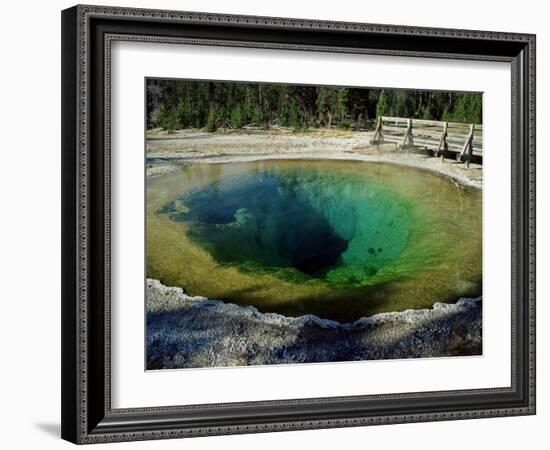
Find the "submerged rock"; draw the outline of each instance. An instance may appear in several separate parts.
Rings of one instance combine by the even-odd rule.
[[[462,299],[454,304],[435,303],[432,309],[413,310],[377,314],[344,324],[310,315],[293,318],[271,313],[262,313],[253,307],[243,307],[201,297],[190,297],[179,288],[165,286],[157,280],[147,279],[147,368],[154,369],[242,366],[253,365],[431,357],[469,355],[481,355],[482,299]]]

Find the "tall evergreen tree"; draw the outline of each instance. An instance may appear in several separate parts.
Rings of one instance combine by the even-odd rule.
[[[482,95],[478,93],[444,92],[351,88],[252,83],[217,82],[184,80],[161,80],[149,79],[147,83],[147,128],[160,127],[169,131],[192,127],[213,130],[219,127],[241,128],[250,125],[267,128],[273,125],[289,126],[299,130],[313,126],[364,129],[372,124],[375,117],[388,115],[470,123],[482,123]]]
[[[376,107],[376,116],[378,117],[383,116],[389,114],[390,110],[390,106],[389,99],[384,89],[382,89],[379,94],[378,101]]]

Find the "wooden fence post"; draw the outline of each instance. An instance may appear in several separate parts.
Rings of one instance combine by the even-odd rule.
[[[444,162],[444,158],[446,151],[447,153],[448,148],[447,139],[446,141],[448,130],[448,122],[444,122],[444,125],[443,130],[441,135],[435,157],[439,156],[439,155],[441,151],[441,162]]]
[[[465,157],[466,157],[466,167],[469,168],[470,161],[473,153],[473,145],[474,129],[475,125],[471,123],[470,127],[470,131],[459,157],[460,161],[461,160]]]
[[[412,129],[412,119],[409,118],[407,122],[407,128],[405,132],[401,146],[402,149],[407,147],[411,147],[414,146],[413,140]]]
[[[382,118],[380,115],[377,119],[377,123],[373,137],[371,140],[371,144],[379,144],[384,142],[383,132],[382,123]]]
[[[469,168],[473,159],[474,155],[482,155],[482,143],[481,136],[477,136],[476,133],[482,134],[482,125],[468,124],[464,123],[395,117],[378,116],[376,120],[374,131],[368,133],[371,137],[368,144],[375,145],[393,143],[396,149],[404,150],[408,153],[412,149],[425,149],[436,157],[440,157],[443,164],[450,155],[456,156],[457,161],[466,163],[466,167]]]

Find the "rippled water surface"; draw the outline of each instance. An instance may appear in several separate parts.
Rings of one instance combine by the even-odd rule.
[[[147,269],[149,277],[160,279],[166,285],[183,287],[187,293],[244,305],[255,305],[259,310],[294,316],[312,313],[324,318],[345,321],[380,312],[429,307],[436,301],[453,301],[460,297],[481,294],[481,192],[461,187],[453,181],[426,171],[388,164],[334,161],[264,161],[254,162],[186,166],[180,171],[148,181],[147,200]]]

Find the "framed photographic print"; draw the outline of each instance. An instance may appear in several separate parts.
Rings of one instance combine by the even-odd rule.
[[[62,437],[76,443],[89,443],[535,414],[535,35],[89,6],[76,6],[62,12],[62,184],[63,188],[62,353]]]

